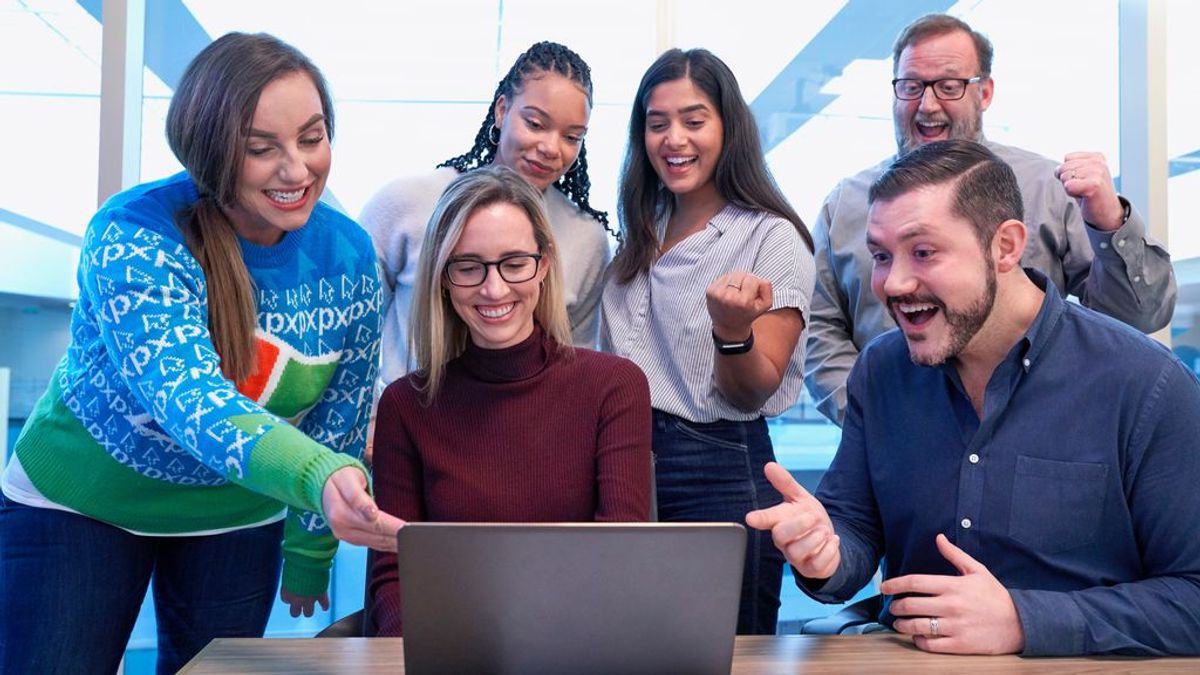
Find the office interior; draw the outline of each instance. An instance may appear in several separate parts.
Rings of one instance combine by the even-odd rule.
[[[1195,82],[1196,50],[1190,39],[1200,32],[1200,3],[1183,0],[732,0],[345,0],[0,0],[0,128],[4,128],[4,161],[0,161],[0,444],[0,467],[65,348],[82,232],[100,200],[124,187],[180,171],[162,133],[168,102],[185,65],[206,43],[229,31],[268,31],[300,48],[323,70],[334,95],[338,121],[333,168],[324,199],[354,218],[374,192],[396,176],[418,173],[468,149],[498,81],[516,56],[537,40],[559,41],[580,53],[593,69],[595,99],[587,141],[594,206],[613,214],[632,98],[644,68],[665,48],[707,47],[731,65],[756,116],[767,158],[776,180],[806,222],[812,223],[825,195],[838,180],[895,153],[891,112],[892,42],[901,27],[925,13],[947,11],[989,36],[995,46],[995,101],[983,118],[986,137],[1056,158],[1077,149],[1104,152],[1120,192],[1139,208],[1155,237],[1170,250],[1180,291],[1174,319],[1157,337],[1200,374],[1200,229],[1193,226],[1200,209],[1200,92]],[[817,412],[808,396],[769,425],[778,456],[807,486],[814,487],[836,449],[840,431]],[[365,551],[344,545],[335,563],[330,610],[294,620],[279,603],[268,627],[267,636],[307,636],[362,606]],[[154,660],[153,608],[146,604],[128,648],[125,673],[152,672]],[[836,608],[818,606],[785,581],[780,631]]]

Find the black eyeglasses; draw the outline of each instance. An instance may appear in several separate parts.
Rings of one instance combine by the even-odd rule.
[[[896,98],[903,100],[917,100],[923,97],[926,88],[932,87],[936,98],[942,100],[958,100],[963,98],[967,86],[982,81],[983,76],[977,76],[970,78],[945,78],[934,80],[924,80],[909,78],[899,78],[891,80]]]
[[[473,259],[452,259],[446,265],[444,273],[448,281],[453,285],[461,287],[473,287],[481,285],[486,281],[489,267],[495,267],[504,282],[513,284],[528,281],[537,275],[542,254],[516,254],[507,256],[495,261],[488,261]]]

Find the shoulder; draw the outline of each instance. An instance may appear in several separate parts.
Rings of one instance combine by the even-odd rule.
[[[857,227],[865,227],[865,217],[867,206],[867,199],[871,185],[879,178],[896,159],[895,155],[890,155],[877,163],[839,181],[826,197],[822,209],[822,217],[818,219],[818,227],[831,228],[845,223]],[[826,213],[830,222],[823,222],[826,218]]]
[[[611,353],[598,351],[582,347],[575,347],[572,351],[564,355],[560,360],[572,373],[572,377],[589,383],[606,382],[614,382],[632,386],[640,385],[648,387],[646,378],[641,368],[628,359]]]
[[[933,371],[937,369],[917,365],[912,362],[906,339],[898,328],[894,328],[875,337],[864,346],[853,368],[852,379],[864,379],[869,382],[885,383],[889,376],[900,376],[923,371]],[[889,380],[894,383],[895,379]]]
[[[386,386],[379,399],[380,406],[389,408],[392,413],[404,409],[408,409],[420,405],[422,391],[427,379],[422,375],[414,372],[410,372]]]
[[[112,196],[101,207],[91,221],[89,228],[105,227],[114,222],[145,229],[173,240],[182,241],[182,234],[179,230],[176,221],[177,216],[197,201],[198,197],[197,189],[186,173],[182,172],[168,178],[139,185]]]
[[[369,199],[362,212],[360,220],[365,228],[372,229],[383,223],[388,223],[412,217],[417,217],[424,222],[426,216],[425,211],[431,211],[441,195],[459,174],[454,168],[444,167],[429,172],[395,178],[384,186]],[[421,222],[422,230],[426,223]]]
[[[1019,148],[989,141],[986,145],[994,154],[1010,166],[1017,176],[1019,183],[1031,178],[1052,178],[1055,169],[1059,163],[1047,157],[1034,152]]]
[[[582,240],[589,244],[605,242],[607,234],[601,222],[591,215],[585,212],[556,188],[552,187],[546,190],[544,200],[547,216],[557,238],[569,237],[573,240]]]
[[[1114,373],[1123,376],[1144,375],[1148,367],[1160,366],[1179,361],[1178,357],[1167,347],[1134,328],[1107,315],[1072,302],[1064,302],[1061,320],[1064,332],[1061,346],[1095,363],[1108,363]]]
[[[344,240],[360,255],[369,255],[373,261],[373,246],[370,236],[358,223],[342,212],[323,202],[318,202],[310,219],[310,224],[315,224]]]

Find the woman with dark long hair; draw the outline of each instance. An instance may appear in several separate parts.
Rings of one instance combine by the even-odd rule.
[[[379,512],[369,494],[362,456],[378,349],[380,294],[371,242],[356,224],[319,201],[330,168],[334,113],[324,79],[303,53],[268,35],[227,34],[210,44],[187,66],[166,116],[168,142],[186,172],[129,189],[107,200],[87,227],[78,271],[79,297],[71,318],[71,344],[24,428],[0,488],[0,672],[115,672],[147,590],[152,587],[158,625],[158,671],[174,673],[215,637],[262,636],[282,573],[280,596],[297,615],[324,604],[337,537],[359,544],[394,549],[399,520]]]
[[[406,330],[416,270],[427,223],[442,192],[458,175],[493,164],[510,168],[544,194],[545,208],[560,248],[564,282],[563,291],[574,345],[594,348],[597,339],[599,299],[608,258],[607,214],[593,208],[589,201],[590,186],[585,137],[592,107],[591,70],[579,55],[561,44],[540,41],[518,57],[499,84],[470,150],[440,164],[432,173],[393,180],[371,199],[359,218],[374,240],[384,272],[385,314],[381,376],[386,385],[409,371]]]
[[[643,76],[633,103],[627,155],[621,178],[621,245],[614,259],[603,297],[603,347],[640,364],[650,382],[654,421],[653,438],[660,519],[668,521],[743,521],[746,512],[779,502],[780,497],[763,475],[763,468],[774,456],[764,417],[780,414],[797,400],[802,387],[802,333],[814,282],[811,236],[775,184],[765,164],[754,119],[729,68],[709,51],[672,49],[659,57]],[[775,633],[783,559],[767,535],[753,530],[749,533],[738,633]]]

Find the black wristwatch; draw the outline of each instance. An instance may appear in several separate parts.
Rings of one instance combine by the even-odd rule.
[[[728,342],[721,340],[713,331],[712,336],[717,352],[723,355],[735,355],[749,352],[753,348],[754,342],[754,336],[752,330],[750,335],[743,340],[732,342]]]

